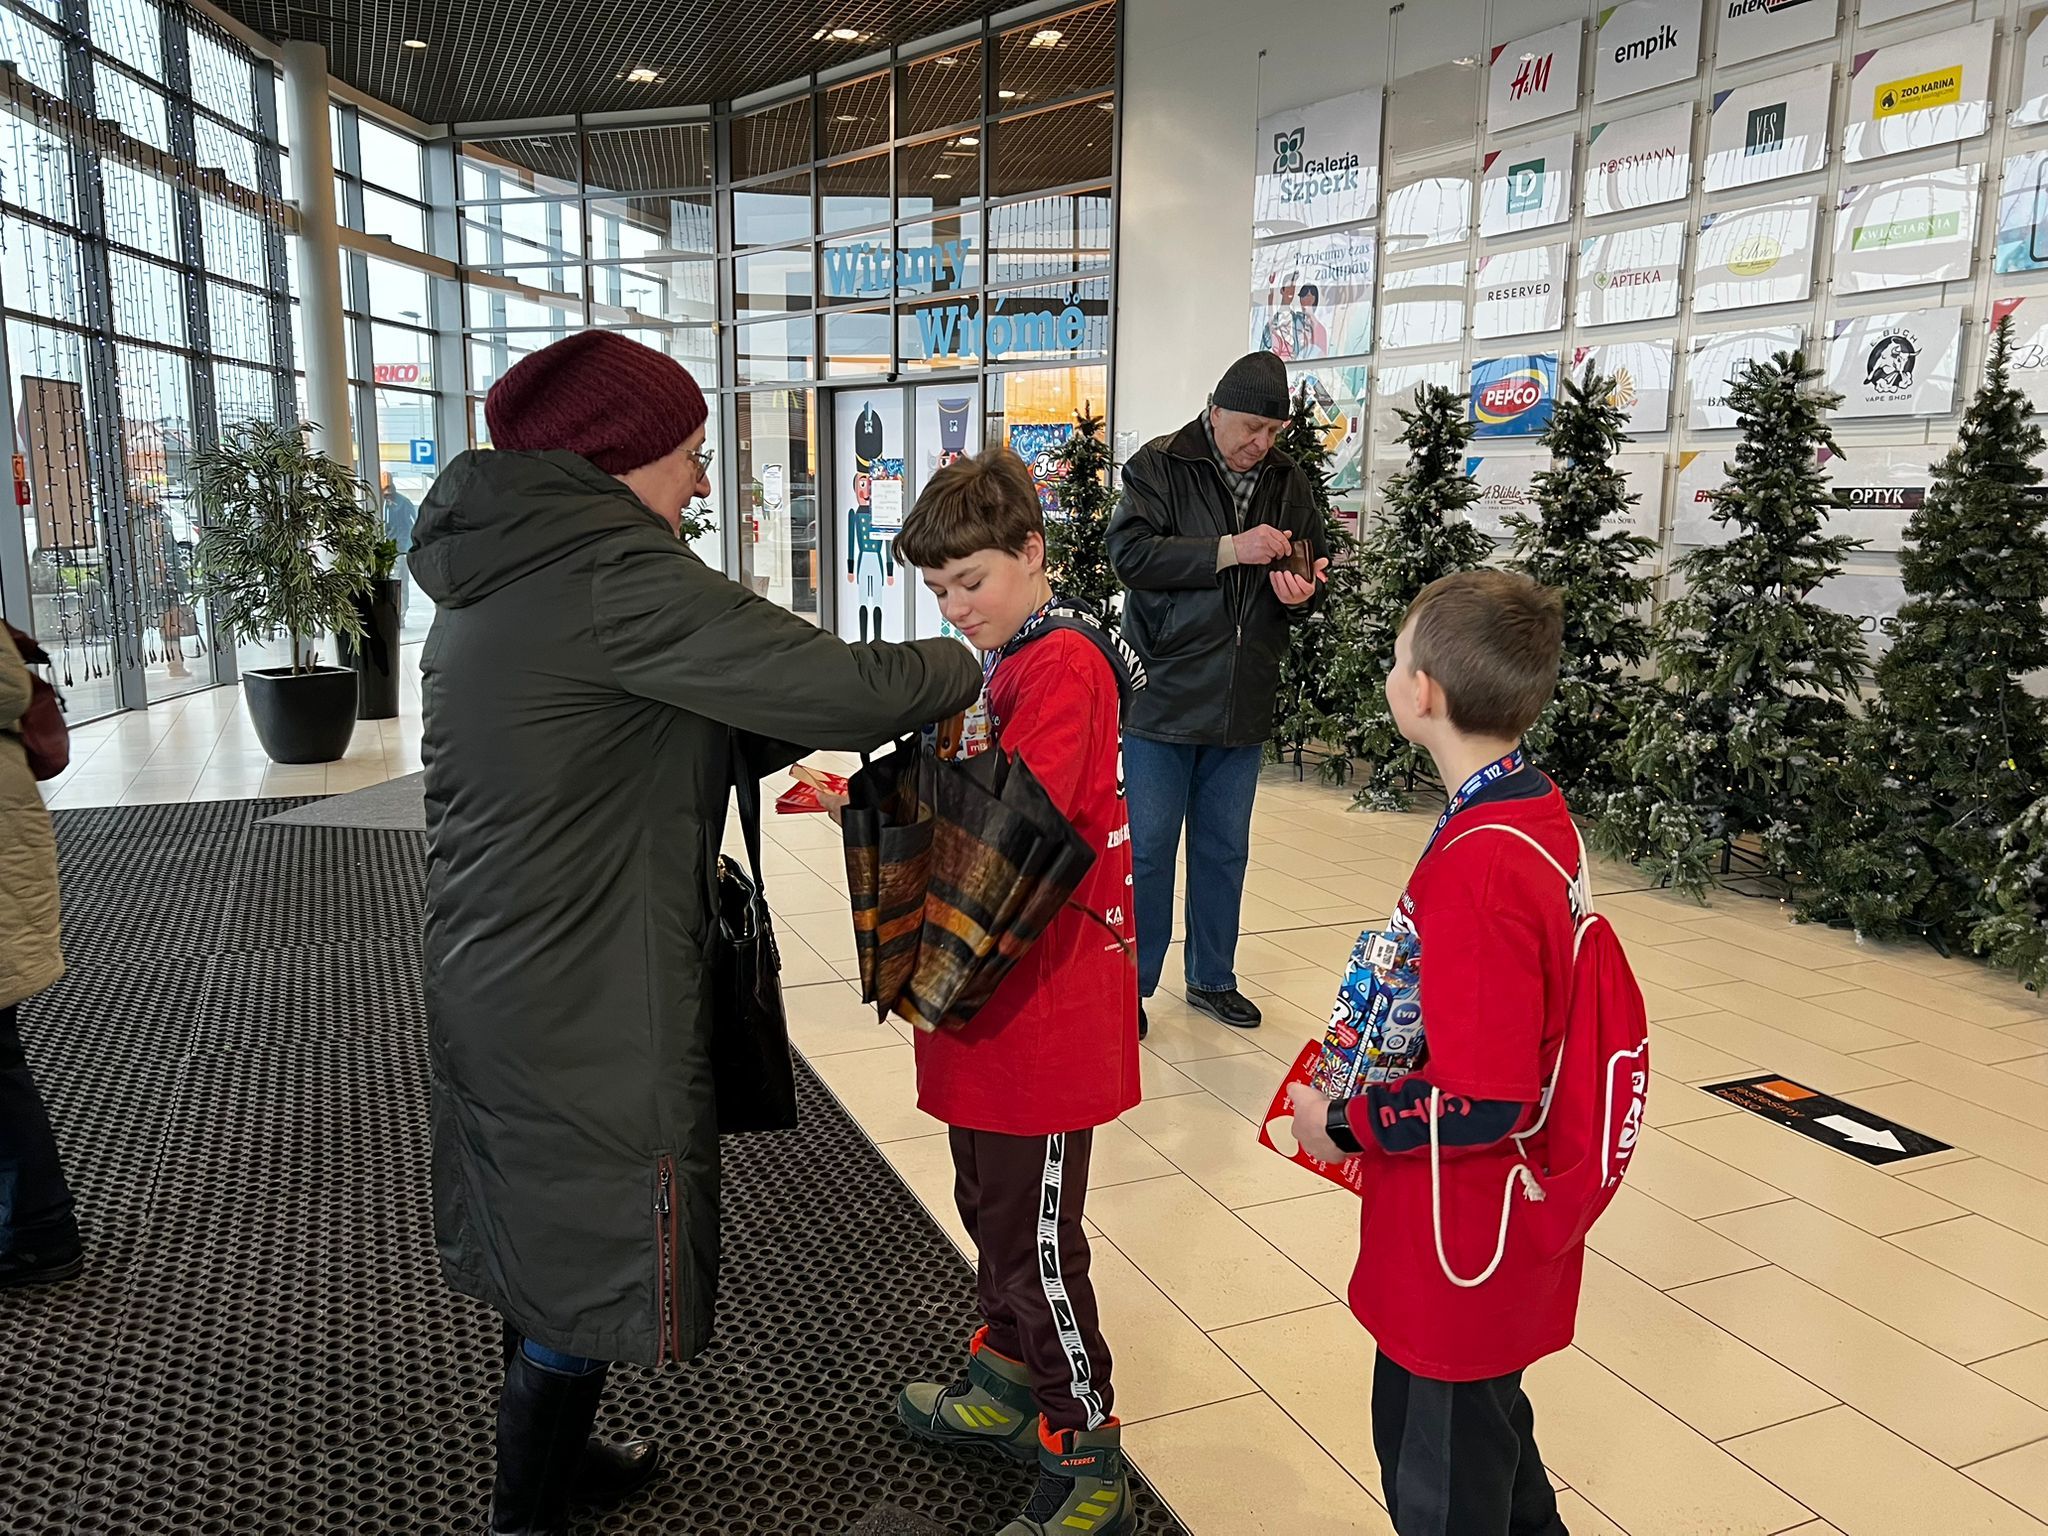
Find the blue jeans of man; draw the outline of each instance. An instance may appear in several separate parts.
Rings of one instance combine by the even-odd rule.
[[[65,1179],[49,1117],[33,1077],[18,1030],[17,1007],[0,1008],[0,1254],[19,1249],[43,1253],[72,1246],[79,1240],[73,1198]]]
[[[1171,938],[1177,856],[1185,833],[1187,866],[1185,981],[1194,990],[1226,993],[1238,986],[1234,967],[1253,808],[1264,747],[1220,747],[1167,743],[1126,735],[1124,753],[1132,845],[1141,996],[1150,997],[1158,985]]]

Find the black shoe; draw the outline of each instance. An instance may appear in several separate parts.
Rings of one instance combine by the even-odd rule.
[[[1263,1015],[1257,1006],[1235,989],[1223,992],[1207,992],[1189,988],[1186,993],[1186,1000],[1190,1007],[1233,1028],[1252,1029],[1260,1027]]]
[[[583,1465],[592,1426],[608,1373],[605,1368],[578,1377],[545,1370],[516,1349],[509,1360],[497,1420],[497,1461],[490,1525],[493,1536],[562,1536],[569,1528],[569,1510]]]
[[[622,1503],[651,1485],[662,1468],[659,1446],[652,1440],[613,1442],[591,1437],[586,1441],[571,1490],[572,1504],[606,1509]]]
[[[1149,1022],[1142,1001],[1139,1008],[1138,1029],[1138,1037],[1141,1042],[1147,1038],[1149,1031]]]
[[[64,1242],[34,1246],[18,1246],[0,1255],[0,1290],[59,1283],[76,1277],[83,1270],[84,1258],[81,1241],[75,1236]]]

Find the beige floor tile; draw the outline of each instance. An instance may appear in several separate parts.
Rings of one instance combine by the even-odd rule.
[[[2048,1521],[2048,1439],[2033,1445],[1974,1465],[1966,1469],[1968,1476],[2043,1523]],[[2048,1531],[2048,1522],[2037,1527],[2037,1531]]]
[[[1915,1002],[1935,1011],[1970,1023],[1991,1027],[2038,1021],[2048,1009],[1994,999],[1950,983],[1945,979],[1928,975],[1922,966],[1878,962],[1865,962],[1836,967],[1831,974],[1883,995]]]
[[[1305,896],[1320,902],[1327,896],[1299,876],[1272,868],[1257,868],[1248,870],[1244,883],[1246,897],[1260,899],[1297,912]]]
[[[781,962],[781,980],[785,988],[801,987],[841,980],[840,972],[835,963],[822,956],[793,934],[784,932],[778,934],[778,946]]]
[[[1352,873],[1339,873],[1314,879],[1309,882],[1320,895],[1303,894],[1299,899],[1306,910],[1310,905],[1329,905],[1341,902],[1358,906],[1371,913],[1384,915],[1392,912],[1401,897],[1402,882]]]
[[[1163,984],[1161,992],[1145,1003],[1150,1030],[1144,1047],[1163,1061],[1177,1066],[1189,1061],[1258,1051],[1259,1046],[1247,1036],[1258,1032],[1237,1031],[1193,1011],[1176,995],[1168,995]]]
[[[1191,1532],[1232,1536],[1393,1536],[1389,1518],[1362,1485],[1265,1395],[1254,1395],[1131,1426],[1123,1440],[1140,1470]]]
[[[1844,1536],[1838,1528],[1824,1521],[1815,1520],[1797,1527],[1782,1536]]]
[[[1918,1082],[2039,1129],[2048,1130],[2048,1085],[2030,1082],[2000,1068],[1957,1058],[1937,1048],[1918,1043],[1866,1054],[1866,1059],[1897,1073],[1902,1079]]]
[[[1628,1536],[1625,1532],[1573,1490],[1559,1492],[1557,1499],[1558,1513],[1572,1536]]]
[[[1215,1342],[1302,1428],[1376,1499],[1381,1498],[1380,1471],[1373,1445],[1370,1417],[1371,1382],[1376,1353],[1371,1339],[1346,1306],[1332,1305],[1217,1332]]]
[[[1979,1157],[1941,1167],[1919,1169],[1899,1175],[1900,1180],[1926,1190],[1962,1208],[1981,1214],[2040,1243],[2048,1244],[2048,1185]]]
[[[1169,1176],[1176,1171],[1164,1157],[1119,1121],[1096,1127],[1092,1146],[1089,1183],[1092,1190]]]
[[[1104,1335],[1115,1358],[1116,1412],[1128,1425],[1233,1398],[1255,1390],[1254,1383],[1106,1237],[1092,1241],[1091,1276],[1096,1291]]]
[[[1327,1186],[1321,1178],[1258,1143],[1256,1126],[1215,1098],[1206,1094],[1173,1097],[1142,1104],[1123,1116],[1123,1122],[1224,1205],[1235,1208],[1320,1192]]]
[[[833,960],[856,958],[855,943],[849,911],[791,915],[787,917],[777,914],[778,935],[793,934],[821,956]]]
[[[2001,1032],[2009,1038],[2022,1042],[2030,1048],[2048,1052],[2048,1022],[2005,1027]]]
[[[780,916],[794,916],[850,911],[849,900],[842,886],[832,886],[821,878],[798,876],[777,880],[772,908]]]
[[[1983,1289],[2048,1320],[2048,1248],[1984,1217],[1970,1214],[1959,1219],[1893,1235],[1890,1242]]]
[[[1277,1060],[1261,1051],[1188,1063],[1182,1071],[1255,1127],[1262,1122],[1286,1073]]]
[[[1743,981],[1795,998],[1806,999],[1853,990],[1855,983],[1749,950],[1741,953],[1738,966],[1731,962],[1730,947],[1718,939],[1700,939],[1662,947],[1656,953],[1732,973]]]
[[[2047,1529],[2011,1505],[1849,1407],[1840,1407],[1732,1441],[1727,1449],[1851,1536],[1923,1536],[1969,1532],[1976,1536],[2043,1536]]]
[[[1933,1010],[1916,1000],[1864,990],[1833,995],[1824,1000],[1828,1005],[1863,1018],[1884,1029],[1973,1062],[1996,1063],[2032,1054],[2031,1049],[2001,1030],[1957,1019]]]
[[[1354,936],[1369,924],[1377,926],[1384,923],[1387,912],[1374,913],[1361,903],[1340,903],[1323,906],[1304,908],[1301,914],[1305,922],[1315,926],[1332,926],[1348,929]]]
[[[1302,957],[1271,939],[1247,933],[1239,938],[1236,959],[1236,967],[1240,977],[1254,977],[1264,982],[1269,990],[1278,992],[1273,979],[1298,973],[1304,964]],[[1333,978],[1328,984],[1333,994],[1336,982]],[[1293,921],[1299,922],[1298,916],[1290,915]]]
[[[1900,1332],[1779,1268],[1767,1268],[1687,1287],[1673,1293],[1677,1299],[1819,1387],[1954,1467],[2030,1443],[2048,1433],[2048,1413],[1927,1346],[1917,1335]]]
[[[1640,1192],[1632,1178],[1622,1186],[1588,1237],[1588,1247],[1650,1284],[1665,1290],[1760,1267],[1767,1261]]]
[[[1651,1026],[1651,1055],[1656,1075],[1681,1083],[1694,1083],[1753,1076],[1761,1069],[1757,1063],[1717,1046],[1710,1045],[1667,1024]]]
[[[1829,1147],[1749,1113],[1678,1126],[1666,1134],[1721,1161],[1767,1181],[1818,1208],[1874,1234],[1883,1235],[1951,1219],[1963,1213],[1958,1207]]]
[[[1943,1141],[2041,1181],[2048,1181],[2048,1133],[1920,1083],[1901,1082],[1842,1094],[1846,1100]]]
[[[1735,1013],[1717,1010],[1661,1022],[1657,1034],[1679,1034],[1760,1063],[1762,1069],[1835,1095],[1897,1080],[1895,1074],[1856,1056],[1841,1053],[1775,1027]],[[1653,1070],[1659,1057],[1656,1038],[1652,1041]]]
[[[1716,913],[1707,913],[1689,924],[1692,938],[1723,942],[1731,951],[1748,951],[1812,970],[1822,970],[1855,962],[1862,950],[1852,934],[1783,920],[1769,924],[1758,921],[1744,921]],[[1726,963],[1714,962],[1743,975],[1741,958],[1731,953]]]
[[[1694,995],[1712,1007],[1760,1023],[1838,1053],[1849,1054],[1907,1043],[1907,1037],[1872,1023],[1836,1001],[1803,999],[1749,980],[1699,989]]]
[[[2021,1077],[2031,1083],[2048,1085],[2048,1052],[2025,1058],[2001,1063],[1998,1069]]]
[[[1712,964],[1683,956],[1678,952],[1697,953],[1700,945],[1696,939],[1688,938],[1664,947],[1651,946],[1632,948],[1629,955],[1632,968],[1639,980],[1649,981],[1669,989],[1684,990],[1739,981],[1746,971],[1729,962],[1725,952],[1716,957],[1724,964]]]
[[[1244,1209],[1238,1213],[1241,1219],[1340,1300],[1345,1300],[1360,1251],[1360,1202],[1348,1191],[1330,1187],[1329,1192]]]
[[[1190,1180],[1177,1177],[1094,1191],[1088,1209],[1099,1228],[1200,1327],[1206,1331],[1322,1305],[1328,1292]]]
[[[1645,1533],[1724,1532],[1731,1536],[1766,1536],[1802,1522],[1811,1513],[1743,1467],[1721,1449],[1576,1348],[1536,1363],[1524,1377],[1535,1412],[1535,1433],[1546,1462],[1571,1487],[1626,1530]]]
[[[860,1002],[857,989],[836,981],[813,985],[784,987],[784,1001],[793,1045],[809,1059],[856,1050],[869,1050],[898,1043],[900,1038],[888,1022],[878,1019],[875,1008]]]
[[[955,1177],[948,1134],[919,1136],[882,1144],[878,1150],[971,1264],[976,1253],[961,1220],[953,1196]]]
[[[1984,1359],[2048,1338],[2048,1317],[2032,1314],[1931,1263],[1799,1200],[1714,1218],[1705,1224],[1799,1277],[1963,1363]]]
[[[1309,928],[1297,928],[1268,935],[1272,942],[1300,956],[1310,965],[1328,971],[1333,979],[1333,995],[1336,982],[1346,967],[1358,941],[1358,930],[1340,925]]]
[[[1308,968],[1264,975],[1260,979],[1270,993],[1319,1018],[1327,1016],[1342,979],[1335,969]]]
[[[1148,1100],[1204,1091],[1200,1085],[1145,1046],[1141,1045],[1140,1052],[1141,1085],[1143,1098]]]
[[[1629,1169],[1630,1182],[1643,1193],[1686,1216],[1698,1220],[1786,1199],[1785,1192],[1658,1131],[1646,1129],[1639,1141]]]
[[[1830,1406],[1835,1399],[1667,1295],[1594,1254],[1588,1257],[1578,1315],[1577,1347],[1710,1440],[1719,1441]]]
[[[915,1070],[912,1047],[903,1044],[821,1057],[812,1062],[812,1068],[871,1140],[879,1144],[906,1138],[928,1136],[942,1126],[916,1108]]]
[[[1640,983],[1649,1020],[1654,1024],[1713,1012],[1716,1005],[1705,1000],[1703,993],[1683,992],[1661,986],[1654,982],[1644,981]]]
[[[1650,1088],[1645,1105],[1645,1124],[1660,1129],[1743,1113],[1736,1106],[1682,1082],[1667,1078],[1653,1067]]]
[[[1992,1360],[1977,1363],[1972,1369],[1978,1374],[2044,1409],[2048,1409],[2048,1344],[2039,1344]]]
[[[1620,898],[1606,898],[1596,894],[1595,905],[1626,945],[1633,964],[1640,947],[1688,942],[1700,936],[1694,925],[1675,921],[1634,908],[1618,905]]]

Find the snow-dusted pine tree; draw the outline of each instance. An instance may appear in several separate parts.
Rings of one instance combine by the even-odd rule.
[[[1766,874],[1789,880],[1804,867],[1813,797],[1842,751],[1847,711],[1867,658],[1855,621],[1815,602],[1814,594],[1860,541],[1824,533],[1832,499],[1816,460],[1819,446],[1836,447],[1825,415],[1837,402],[1799,351],[1745,365],[1730,389],[1742,434],[1727,483],[1714,494],[1714,520],[1729,528],[1727,543],[1696,549],[1677,564],[1683,590],[1660,613],[1654,640],[1662,690],[1638,715],[1622,750],[1630,781],[1601,804],[1594,840],[1605,850],[1690,893],[1701,895],[1738,840],[1756,838]]]

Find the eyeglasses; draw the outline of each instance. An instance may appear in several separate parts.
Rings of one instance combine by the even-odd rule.
[[[705,447],[693,452],[691,456],[698,469],[700,476],[708,477],[715,457],[715,449]]]

